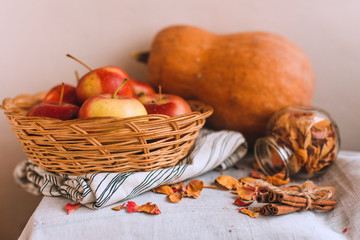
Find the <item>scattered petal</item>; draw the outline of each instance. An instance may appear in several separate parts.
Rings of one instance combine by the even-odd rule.
[[[256,186],[255,183],[257,179],[256,179],[252,177],[242,177],[240,181],[245,184],[246,184],[250,185],[254,187]]]
[[[248,206],[254,202],[252,201],[245,202],[240,199],[242,198],[237,198],[234,202],[235,205],[240,206]]]
[[[246,207],[247,208],[238,208],[238,211],[249,216],[253,218],[257,218],[259,215],[259,213],[258,212],[254,212],[250,210]]]
[[[68,203],[65,207],[67,211],[67,213],[68,215],[73,212],[77,210],[79,207],[80,209],[81,204],[80,203],[76,203],[74,204]]]
[[[169,186],[164,186],[166,185],[162,186],[161,186],[157,188],[152,189],[153,192],[158,193],[169,195],[173,193],[174,192],[172,188]]]
[[[160,214],[161,212],[156,204],[151,204],[151,202],[149,202],[143,205],[139,206],[134,202],[132,201],[128,201],[126,205],[127,209],[129,213],[138,212],[144,212],[152,214]]]
[[[203,188],[203,182],[199,180],[191,180],[186,187],[186,196],[191,197],[198,198],[201,194],[201,192]]]
[[[130,213],[139,211],[138,210],[138,206],[135,202],[131,201],[128,201],[126,205],[127,209],[127,211]]]
[[[137,211],[140,212],[144,212],[152,214],[160,214],[161,212],[156,204],[151,204],[151,202],[149,202],[143,205],[139,206]]]
[[[217,180],[214,180],[222,186],[228,189],[228,190],[232,190],[237,189],[238,186],[241,185],[240,181],[230,176],[226,175],[222,175],[215,179]]]
[[[118,211],[122,210],[124,206],[126,203],[124,203],[120,205],[112,208],[112,210],[114,210]]]
[[[259,191],[258,188],[256,188],[248,186],[239,186],[233,193],[237,194],[242,200],[244,200],[248,201],[253,200]]]
[[[176,203],[182,200],[183,196],[184,196],[183,192],[174,192],[174,193],[169,195],[169,198],[170,202],[175,203]]]
[[[290,178],[288,178],[284,179],[276,175],[272,175],[274,176],[270,176],[266,177],[266,181],[276,186],[281,186],[286,184],[290,182]]]

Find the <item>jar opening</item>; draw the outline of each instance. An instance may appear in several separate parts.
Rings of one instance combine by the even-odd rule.
[[[254,146],[254,150],[255,158],[262,171],[267,175],[271,176],[281,172],[285,173],[284,179],[288,178],[290,174],[289,163],[290,154],[289,149],[285,148],[284,146],[280,146],[276,143],[272,137],[265,137],[257,140]]]

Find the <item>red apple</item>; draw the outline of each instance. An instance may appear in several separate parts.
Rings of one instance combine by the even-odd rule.
[[[63,103],[63,99],[65,87],[63,82],[63,84],[62,85],[58,102],[42,102],[38,104],[37,104],[31,108],[27,115],[29,117],[35,116],[40,117],[45,117],[54,118],[58,119],[65,120],[76,118],[77,115],[80,108],[76,105],[68,103]]]
[[[118,67],[114,66],[107,66],[103,67],[93,70],[81,61],[78,59],[68,54],[66,55],[73,59],[89,69],[89,72],[79,79],[76,90],[78,100],[81,104],[88,98],[102,94],[112,94],[116,91],[119,96],[131,97],[135,97],[132,87],[130,82],[122,87],[118,92],[117,89],[125,79],[130,79],[126,72],[122,69]]]
[[[79,110],[79,107],[76,105],[67,103],[63,103],[62,105],[57,104],[59,103],[51,102],[41,102],[33,107],[28,113],[27,116],[29,117],[33,116],[44,117],[54,118],[63,120],[67,120],[76,118]]]
[[[145,95],[151,95],[156,93],[154,89],[148,84],[147,83],[132,79],[130,79],[131,84],[134,92],[137,98],[141,97]]]
[[[82,103],[88,98],[102,94],[111,94],[115,92],[118,87],[125,79],[129,79],[129,76],[121,68],[114,66],[108,66],[100,68],[91,71],[85,75],[79,80],[76,91],[78,99]],[[127,83],[118,91],[117,95],[127,97],[135,97],[132,89],[131,83]]]
[[[72,86],[73,85],[64,84],[63,102],[72,104],[77,105],[78,103],[76,92],[76,87]],[[47,93],[42,102],[59,102],[62,86],[63,85],[59,84],[54,87]]]
[[[119,97],[117,93],[125,83],[126,81],[125,79],[121,86],[117,89],[113,95],[109,94],[103,94],[96,96],[91,97],[86,100],[81,107],[79,111],[78,118],[100,117],[119,117],[123,118],[143,115],[147,115],[147,111],[141,102],[134,98],[120,96]]]
[[[188,103],[184,99],[179,96],[168,94],[152,94],[154,95],[149,95],[140,97],[139,100],[145,107],[149,115],[150,114],[163,114],[172,117],[191,112],[191,109]]]

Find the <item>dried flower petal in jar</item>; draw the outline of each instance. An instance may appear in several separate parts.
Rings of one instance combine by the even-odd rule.
[[[302,106],[288,106],[275,113],[271,118],[267,126],[267,136],[257,140],[254,147],[255,158],[262,171],[269,176],[281,172],[285,173],[285,178],[296,175],[309,178],[322,173],[335,161],[340,147],[340,138],[338,129],[336,124],[327,112],[317,108]]]

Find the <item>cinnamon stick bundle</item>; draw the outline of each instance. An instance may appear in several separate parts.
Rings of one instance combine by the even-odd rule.
[[[330,186],[328,187],[315,187],[312,181],[308,181],[301,185],[293,185],[286,187],[279,188],[277,187],[270,187],[269,191],[265,193],[261,193],[256,196],[256,201],[260,203],[268,203],[259,209],[261,215],[279,215],[286,214],[298,211],[311,210],[330,210],[334,209],[337,202],[336,200],[331,198],[334,196],[335,192],[334,188]]]
[[[297,207],[285,205],[273,203],[270,203],[264,206],[260,209],[260,213],[262,214],[262,210],[263,208],[267,210],[271,215],[281,215],[290,213],[298,211],[302,208],[298,207]],[[264,209],[263,211],[265,211]]]

